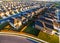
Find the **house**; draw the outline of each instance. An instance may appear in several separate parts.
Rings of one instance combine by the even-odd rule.
[[[39,30],[42,30],[44,27],[43,23],[37,20],[38,21],[35,21],[34,29],[35,28]]]

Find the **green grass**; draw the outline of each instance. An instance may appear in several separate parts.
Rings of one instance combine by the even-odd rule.
[[[32,26],[33,23],[30,24],[30,25],[28,25],[28,27],[23,32],[29,33],[29,34],[32,34],[38,37],[40,39],[44,40],[50,43],[59,43],[59,39],[58,36],[55,35],[49,35],[49,34],[39,31],[40,30],[34,29]],[[39,33],[40,32],[40,33]],[[38,35],[39,34],[39,35]]]
[[[55,3],[55,6],[60,6],[60,3]]]
[[[35,30],[32,26],[33,23],[32,23],[29,25],[28,26],[23,32],[24,32],[35,35],[36,37],[38,35],[40,31],[36,29]]]
[[[0,19],[2,19],[1,16]]]
[[[40,32],[38,36],[38,38],[46,41],[50,43],[59,43],[59,37],[55,35],[49,35],[45,33],[41,32]]]
[[[0,24],[0,29],[2,29],[10,23],[6,22],[2,24]]]

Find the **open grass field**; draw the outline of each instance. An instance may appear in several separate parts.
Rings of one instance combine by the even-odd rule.
[[[59,37],[55,35],[50,35],[41,31],[38,30],[34,28],[33,28],[32,24],[34,23],[32,23],[29,25],[28,26],[23,32],[25,32],[36,36],[40,39],[44,40],[50,43],[59,43]]]
[[[41,31],[34,28],[33,27],[33,23],[32,23],[30,24],[29,24],[25,30],[22,32],[24,32],[37,36],[39,33]]]
[[[38,34],[38,38],[46,41],[50,43],[59,43],[59,37],[55,35],[50,35],[40,31],[39,36]]]

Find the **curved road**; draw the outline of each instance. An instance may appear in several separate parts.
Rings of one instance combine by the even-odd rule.
[[[39,43],[43,42],[44,43],[49,43],[40,39],[38,39],[34,37],[23,34],[20,34],[20,35],[16,33],[12,33],[6,32],[7,33],[1,32],[0,33],[0,43]]]

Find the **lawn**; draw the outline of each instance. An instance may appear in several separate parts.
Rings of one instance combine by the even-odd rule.
[[[51,35],[53,36],[47,34],[40,31],[39,36],[38,34],[38,38],[46,41],[50,43],[59,43],[59,37],[55,35]]]
[[[39,33],[41,31],[34,28],[33,27],[33,23],[32,23],[30,24],[29,24],[27,28],[22,32],[24,32],[35,35],[36,37]]]
[[[60,1],[59,3],[55,3],[55,6],[60,6]]]
[[[54,35],[50,35],[40,31],[34,28],[33,27],[33,23],[29,24],[27,28],[22,32],[24,32],[37,36],[38,38],[46,41],[50,43],[59,43],[59,39],[58,36]]]
[[[2,19],[1,16],[0,19]]]
[[[6,22],[2,24],[0,24],[0,29],[2,29],[10,23]]]

